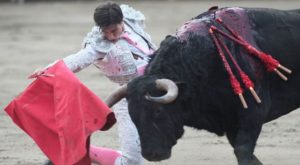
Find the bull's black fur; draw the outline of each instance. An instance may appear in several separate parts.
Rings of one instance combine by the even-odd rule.
[[[235,152],[239,164],[262,164],[253,154],[256,142],[261,130],[263,123],[273,120],[294,110],[300,106],[300,10],[286,11],[271,9],[245,9],[247,13],[251,27],[251,33],[255,43],[259,49],[270,54],[283,64],[294,71],[286,83],[273,73],[266,72],[258,59],[251,58],[252,62],[242,54],[242,48],[231,42],[226,42],[244,71],[254,80],[257,93],[261,97],[262,103],[258,105],[247,90],[245,96],[250,109],[244,110],[238,98],[232,91],[227,74],[219,57],[215,46],[208,33],[199,35],[191,32],[188,38],[188,42],[180,40],[173,36],[167,36],[153,56],[154,56],[146,70],[145,75],[137,78],[128,84],[127,98],[129,103],[129,111],[132,118],[137,127],[140,136],[143,156],[150,160],[161,160],[169,157],[172,147],[182,135],[184,125],[207,130],[221,136],[226,135]],[[144,95],[160,96],[164,93],[156,88],[154,80],[167,77],[177,83],[179,87],[179,95],[174,102],[167,104],[154,103],[145,99]],[[206,16],[207,12],[196,17],[196,19]]]

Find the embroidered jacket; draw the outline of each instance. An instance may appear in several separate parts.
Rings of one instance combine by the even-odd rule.
[[[78,53],[74,54],[68,56],[63,59],[68,68],[72,70],[73,72],[77,72],[90,65],[90,64],[94,64],[98,68],[112,81],[121,84],[127,83],[128,82],[139,74],[138,70],[148,64],[148,59],[147,55],[157,48],[155,46],[151,41],[150,37],[144,30],[144,24],[145,18],[143,14],[126,5],[120,5],[124,16],[125,32],[127,37],[119,39],[118,41],[114,43],[109,41],[105,39],[103,34],[101,30],[98,26],[94,26],[91,31],[88,33],[83,42],[83,47]],[[132,54],[139,56],[139,58],[135,59]]]

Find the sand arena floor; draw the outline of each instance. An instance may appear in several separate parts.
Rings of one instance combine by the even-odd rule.
[[[76,52],[80,49],[82,40],[85,35],[92,27],[92,14],[94,9],[100,2],[70,2],[66,3],[57,2],[53,3],[28,3],[23,5],[9,4],[0,4],[0,86],[0,109],[2,109],[32,81],[25,78],[36,68],[42,67],[55,60]],[[280,9],[289,9],[300,8],[300,1],[206,1],[202,2],[194,1],[181,2],[177,1],[150,1],[140,2],[124,1],[135,8],[142,11],[147,18],[147,29],[157,46],[167,34],[174,34],[176,29],[186,21],[214,5],[221,7],[230,6],[257,7],[268,7]],[[300,165],[300,111],[296,111],[265,125],[258,141],[255,153],[266,165]],[[187,128],[184,136],[173,149],[172,159],[156,163],[145,162],[146,165],[154,164],[173,165],[196,165],[203,164],[207,165],[236,164],[233,152],[225,137],[218,137],[214,134]],[[30,138],[14,124],[4,111],[0,111],[0,165],[40,165],[46,159],[44,155]],[[101,98],[105,98],[116,86],[108,81],[96,68],[92,66],[77,74],[80,79]],[[118,149],[119,145],[115,127],[108,131],[95,133],[92,138],[92,144],[114,148]]]

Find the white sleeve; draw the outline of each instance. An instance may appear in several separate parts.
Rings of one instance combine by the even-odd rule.
[[[104,58],[105,54],[98,51],[94,49],[91,45],[87,44],[85,48],[81,49],[80,51],[75,54],[70,55],[64,58],[63,60],[66,65],[71,71],[76,72],[77,72],[87,67],[97,60],[103,58]]]

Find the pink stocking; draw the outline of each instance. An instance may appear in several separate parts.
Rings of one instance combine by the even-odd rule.
[[[102,165],[114,165],[117,157],[121,156],[121,154],[117,151],[112,149],[100,147],[90,146],[90,151],[89,155],[90,157],[93,162],[98,163]]]

